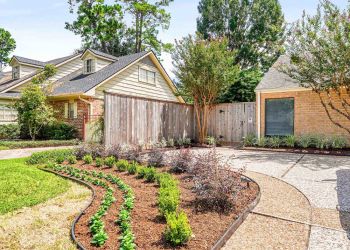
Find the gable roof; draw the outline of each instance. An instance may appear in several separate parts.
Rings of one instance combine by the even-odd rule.
[[[112,63],[100,70],[92,74],[86,75],[82,74],[81,70],[77,71],[58,80],[55,85],[53,92],[53,95],[57,95],[77,93],[84,93],[88,91],[107,79],[111,77],[129,65],[149,54],[153,52],[141,52],[139,53],[133,54],[125,56],[119,57],[117,59],[114,63]]]
[[[22,63],[32,65],[37,67],[41,67],[41,68],[45,66],[45,63],[41,61],[31,59],[19,56],[16,56],[16,55],[11,58],[10,62],[10,64],[12,60],[15,59],[21,64]]]
[[[87,49],[82,53],[81,58],[83,58],[87,52],[89,52],[98,57],[103,58],[110,61],[114,61],[118,60],[118,57],[116,57],[112,55],[106,53],[93,49],[87,48],[89,49]]]
[[[279,57],[279,58],[264,76],[263,78],[257,86],[255,90],[255,91],[274,90],[282,90],[280,91],[291,89],[306,89],[301,87],[300,86],[298,81],[291,78],[287,75],[279,71],[278,68],[281,64],[290,64],[290,59],[287,55],[283,55]]]

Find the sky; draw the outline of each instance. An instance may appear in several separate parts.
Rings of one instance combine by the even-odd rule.
[[[74,50],[80,47],[81,42],[80,38],[64,28],[66,22],[70,22],[75,19],[75,15],[69,13],[67,0],[0,0],[0,27],[10,31],[17,43],[17,47],[13,54],[38,60],[46,61],[54,58],[61,57],[71,54]],[[175,39],[180,39],[189,34],[194,34],[196,30],[196,20],[198,16],[198,12],[197,8],[199,0],[175,0],[168,9],[172,17],[169,30],[160,31],[160,37],[163,42],[174,42]],[[292,22],[301,17],[303,10],[310,14],[315,13],[318,2],[318,0],[280,0],[287,22]],[[172,65],[170,54],[162,56],[164,66],[171,76]],[[333,2],[344,9],[347,5],[347,0],[334,0]]]

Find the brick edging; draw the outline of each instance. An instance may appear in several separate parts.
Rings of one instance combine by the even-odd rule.
[[[244,175],[243,176],[252,182],[254,182],[258,187],[258,193],[256,197],[253,202],[250,203],[246,209],[242,212],[240,214],[236,220],[231,223],[231,224],[216,243],[214,245],[211,249],[212,250],[220,250],[226,243],[231,237],[248,216],[252,210],[256,207],[260,200],[261,196],[261,191],[260,187],[257,182],[250,178]]]
[[[77,215],[72,223],[70,236],[71,236],[72,240],[76,245],[78,249],[82,250],[86,250],[86,249],[76,238],[75,234],[75,230],[76,224],[81,217],[85,214],[86,210],[90,207],[96,196],[96,194],[94,188],[88,183],[70,176],[66,176],[51,170],[43,168],[40,169],[42,170],[57,175],[64,178],[75,182],[81,185],[83,185],[89,188],[92,192],[92,196],[90,201],[88,205]]]

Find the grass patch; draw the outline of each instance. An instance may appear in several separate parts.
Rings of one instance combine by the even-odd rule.
[[[20,159],[0,160],[0,214],[4,214],[20,208],[35,205],[45,201],[67,191],[70,186],[69,182],[52,174],[45,172],[34,167],[31,167],[25,164],[26,158]]]
[[[70,146],[77,145],[80,141],[75,139],[73,140],[55,140],[35,141],[28,141],[24,140],[12,141],[0,141],[0,150],[14,149],[25,148],[47,147],[62,146]]]

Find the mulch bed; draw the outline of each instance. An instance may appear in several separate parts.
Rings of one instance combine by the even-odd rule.
[[[192,191],[193,182],[184,174],[180,175],[174,175],[180,180],[181,198],[181,209],[185,211],[189,219],[193,234],[193,238],[184,246],[176,249],[192,249],[190,250],[210,249],[223,234],[229,226],[240,214],[258,195],[258,187],[255,183],[251,182],[248,189],[244,189],[238,194],[236,206],[233,211],[227,214],[220,214],[216,212],[196,212],[194,203],[195,195]],[[136,238],[135,242],[138,249],[146,250],[151,249],[175,249],[165,242],[163,235],[166,225],[165,220],[160,217],[157,204],[158,188],[157,184],[146,182],[126,173],[121,173],[113,169],[105,168],[98,168],[78,163],[75,167],[88,170],[102,171],[106,173],[110,173],[119,177],[134,190],[135,198],[135,204],[132,213],[132,228]],[[96,198],[90,207],[78,222],[75,233],[78,240],[88,249],[119,249],[118,237],[120,236],[119,229],[114,222],[117,218],[119,209],[122,202],[122,194],[114,186],[117,203],[113,204],[104,218],[105,227],[109,237],[106,243],[103,247],[97,248],[90,244],[91,236],[89,232],[88,223],[91,217],[97,210],[103,196],[104,190],[99,187],[95,187],[96,191]],[[163,167],[162,171],[167,170]]]
[[[334,150],[325,150],[309,148],[305,149],[299,148],[270,148],[252,147],[242,147],[242,149],[247,150],[257,151],[280,152],[289,153],[308,154],[314,154],[325,155],[344,156],[350,156],[350,149]]]

